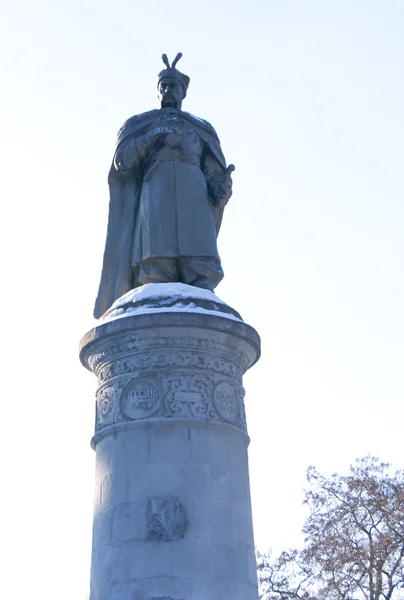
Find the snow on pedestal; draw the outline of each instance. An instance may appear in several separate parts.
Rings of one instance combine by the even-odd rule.
[[[209,314],[242,321],[241,316],[219,298],[211,291],[180,283],[157,283],[145,285],[130,291],[117,300],[101,319],[102,322],[110,321],[118,318],[156,312],[173,312]]]

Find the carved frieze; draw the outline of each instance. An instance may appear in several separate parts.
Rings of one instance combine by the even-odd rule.
[[[108,338],[97,343],[97,352],[95,353],[88,351],[87,361],[92,371],[98,376],[99,366],[120,355],[124,356],[130,354],[136,355],[143,354],[149,350],[153,350],[161,348],[165,350],[176,350],[180,349],[184,351],[195,350],[202,352],[212,353],[217,357],[225,356],[235,362],[238,369],[242,374],[246,371],[249,363],[248,356],[243,352],[232,346],[217,342],[215,339],[189,336],[167,336],[161,337],[141,336],[137,336],[131,335],[117,336],[113,338]]]
[[[100,383],[104,382],[121,374],[157,368],[172,367],[185,367],[189,366],[204,370],[210,370],[236,378],[241,381],[243,370],[235,363],[217,355],[199,352],[177,352],[173,350],[168,350],[165,352],[131,354],[106,363],[100,364],[98,370],[98,376]]]
[[[166,331],[168,335],[161,335],[163,328],[151,328],[138,334],[121,332],[98,339],[86,347],[84,360],[98,377],[99,383],[97,394],[96,433],[117,424],[156,419],[192,419],[204,422],[221,423],[234,426],[246,432],[242,377],[251,360],[251,352],[246,344],[236,336],[214,329],[195,332],[195,337],[170,326]]]
[[[96,431],[125,420],[132,421],[155,418],[180,418],[229,423],[245,430],[246,426],[243,398],[245,389],[235,379],[219,377],[214,373],[203,374],[188,371],[166,372],[140,377],[128,375],[119,376],[101,385],[97,393],[97,408]]]

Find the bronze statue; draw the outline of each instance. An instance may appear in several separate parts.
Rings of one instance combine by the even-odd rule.
[[[162,57],[166,67],[158,76],[158,95],[161,101],[161,108],[137,115],[127,120],[118,134],[117,146],[108,179],[110,191],[109,218],[101,281],[93,315],[98,318],[121,296],[133,288],[148,283],[180,282],[211,290],[220,282],[223,276],[216,240],[220,228],[224,208],[231,195],[233,164],[227,167],[216,132],[209,123],[181,110],[190,79],[175,68],[183,54],[179,53],[170,67],[166,54]]]

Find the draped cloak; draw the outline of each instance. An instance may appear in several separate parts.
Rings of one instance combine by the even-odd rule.
[[[98,318],[111,307],[114,301],[133,288],[135,284],[132,262],[133,247],[136,243],[135,237],[135,226],[143,180],[144,165],[136,163],[126,176],[118,172],[113,161],[108,178],[110,197],[107,233],[100,284],[94,310],[94,317]],[[208,151],[217,161],[224,171],[226,167],[226,163],[217,134],[211,125],[207,122],[183,111],[175,111],[179,116],[192,126],[195,131],[206,145]],[[161,111],[157,109],[133,117],[126,121],[118,134],[116,151],[130,138],[134,139],[146,133],[151,126],[160,124]],[[217,233],[219,232],[224,209],[214,206],[212,198],[212,211]]]

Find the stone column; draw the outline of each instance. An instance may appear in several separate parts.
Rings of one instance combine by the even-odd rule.
[[[156,312],[119,317],[101,324],[84,336],[81,345],[81,362],[98,377],[95,434],[91,443],[96,452],[96,481],[91,580],[91,600],[253,600],[258,599],[247,455],[248,439],[244,406],[243,374],[259,357],[260,340],[256,331],[236,317],[211,314],[206,310],[199,312]]]

